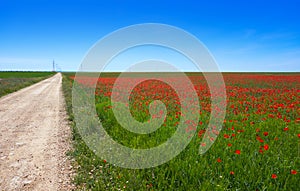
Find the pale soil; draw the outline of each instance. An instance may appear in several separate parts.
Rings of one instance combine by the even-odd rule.
[[[70,149],[70,141],[71,131],[66,118],[66,114],[64,106],[64,100],[61,87],[62,77],[60,73],[50,78],[16,92],[0,98],[0,190],[34,190],[39,191],[72,190],[74,186],[70,183],[73,175],[72,168],[70,161],[65,153]]]

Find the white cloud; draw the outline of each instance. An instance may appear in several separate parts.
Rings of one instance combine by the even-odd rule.
[[[24,58],[18,58],[4,57],[0,57],[0,64],[38,64],[51,63],[52,61],[48,59],[40,59]]]
[[[294,33],[284,32],[275,32],[273,33],[269,33],[261,34],[260,37],[261,40],[268,40],[281,39],[294,38],[296,35]]]
[[[52,60],[48,59],[40,59],[26,58],[0,57],[0,71],[48,71],[52,70]]]

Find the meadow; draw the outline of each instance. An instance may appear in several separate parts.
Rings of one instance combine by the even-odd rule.
[[[74,149],[69,153],[75,160],[74,165],[77,171],[75,182],[79,190],[85,189],[98,190],[299,190],[300,172],[300,73],[223,73],[226,86],[227,100],[226,115],[223,125],[222,131],[218,132],[219,136],[211,148],[203,155],[198,154],[199,147],[207,126],[211,110],[210,92],[203,76],[197,73],[187,73],[198,95],[201,110],[199,114],[200,119],[197,123],[197,132],[185,150],[168,162],[156,167],[144,169],[129,169],[121,168],[109,163],[106,159],[96,156],[82,140],[75,123],[72,111],[71,89],[74,82],[74,73],[65,73],[63,79],[63,87],[69,115],[72,122]],[[125,146],[138,149],[152,148],[163,143],[174,134],[181,116],[179,99],[175,91],[168,85],[159,81],[153,80],[144,81],[135,87],[130,96],[130,111],[135,120],[146,123],[150,119],[149,104],[154,100],[160,99],[166,106],[167,110],[166,118],[160,128],[151,134],[135,134],[123,128],[114,117],[110,98],[113,85],[118,75],[117,73],[106,73],[98,79],[97,87],[95,92],[96,108],[98,116],[109,135],[115,140]],[[84,86],[89,87],[89,76],[84,80],[75,82]],[[123,95],[124,91],[121,86],[118,90],[119,96]],[[176,77],[169,74],[162,74],[169,78]],[[138,77],[143,77],[140,73]]]
[[[47,78],[54,74],[54,72],[0,72],[0,97],[18,90],[31,85],[42,80]]]

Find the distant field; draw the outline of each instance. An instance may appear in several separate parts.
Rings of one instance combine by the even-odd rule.
[[[211,111],[210,91],[202,74],[198,73],[187,73],[193,84],[198,94],[201,109],[199,121],[194,121],[197,125],[197,132],[186,149],[170,161],[157,167],[139,170],[125,169],[116,166],[104,158],[96,156],[83,141],[74,122],[73,127],[74,150],[72,154],[76,161],[74,166],[78,169],[75,181],[79,190],[299,190],[300,160],[299,161],[300,131],[299,127],[300,119],[300,73],[223,73],[226,86],[227,98],[226,117],[224,121],[222,131],[216,133],[220,135],[210,150],[203,155],[197,155],[200,143],[206,131]],[[160,99],[167,107],[167,114],[163,125],[157,130],[150,134],[136,134],[125,129],[121,126],[114,116],[110,99],[112,88],[119,73],[105,73],[99,78],[95,93],[95,103],[98,116],[107,132],[114,140],[123,145],[131,148],[140,149],[152,148],[164,143],[167,139],[173,135],[182,116],[176,92],[166,84],[153,80],[143,82],[136,86],[131,93],[129,102],[130,112],[136,121],[146,122],[152,117],[149,113],[149,104],[154,100]],[[74,77],[74,73],[67,73],[63,79],[63,85],[71,121],[75,119],[72,113],[72,97],[71,90]],[[83,86],[88,88],[91,82],[96,76],[90,73],[76,80]],[[116,90],[121,98],[124,94],[124,87],[118,87]],[[143,77],[142,73],[137,73],[136,77]],[[124,77],[130,84],[130,78]],[[167,77],[171,77],[168,72]]]
[[[0,97],[18,90],[47,78],[56,73],[52,72],[0,72]]]
[[[0,72],[0,78],[28,78],[43,77],[55,74],[52,72]]]
[[[248,72],[243,74],[252,75],[258,75],[271,76],[286,75],[299,76],[300,74],[299,72],[287,72],[283,73],[275,72]],[[143,77],[148,74],[152,75],[155,73],[147,72],[129,72],[125,73],[122,73],[123,76],[129,75],[130,77],[134,76],[135,77]],[[121,73],[119,72],[101,72],[100,77],[118,77]],[[99,73],[95,72],[78,72],[81,76],[96,77],[100,76],[99,75]],[[170,73],[164,72],[159,72],[155,75],[160,74],[161,74],[164,76],[175,76],[179,73],[173,72],[168,72]],[[202,76],[203,74],[199,72],[185,72],[186,75],[190,77],[193,76]],[[227,76],[230,75],[237,75],[242,74],[239,72],[222,72],[222,74]],[[67,76],[74,76],[78,73],[74,72],[64,72],[63,74]]]

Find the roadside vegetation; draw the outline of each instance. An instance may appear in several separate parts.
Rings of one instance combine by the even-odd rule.
[[[53,72],[0,72],[0,97],[10,93],[14,92],[23,88],[31,85],[47,78],[56,73]]]

